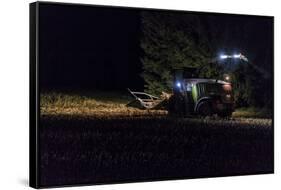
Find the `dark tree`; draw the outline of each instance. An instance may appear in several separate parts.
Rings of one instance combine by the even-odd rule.
[[[200,73],[202,77],[212,77],[217,74],[218,69],[209,63],[212,56],[204,26],[201,18],[192,14],[170,13],[162,12],[162,14],[150,12],[142,12],[142,32],[141,46],[144,54],[142,59],[143,67],[143,71],[142,76],[145,81],[145,88],[147,92],[154,94],[159,94],[163,91],[171,91],[172,87],[172,78],[171,71],[176,68],[187,67],[203,68]]]

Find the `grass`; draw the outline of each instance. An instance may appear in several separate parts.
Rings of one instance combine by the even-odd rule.
[[[46,92],[41,94],[40,99],[40,110],[42,115],[55,115],[60,114],[60,115],[83,116],[95,116],[99,117],[116,116],[122,117],[131,116],[156,115],[167,115],[167,111],[163,110],[146,110],[125,106],[134,99],[128,94],[124,94],[115,92],[99,92],[85,93],[84,95],[58,92]],[[232,116],[235,118],[272,118],[272,112],[267,109],[250,107],[248,108],[242,108],[236,109]]]
[[[165,114],[168,112],[161,110],[144,110],[136,108],[126,106],[129,102],[133,100],[130,96],[114,92],[108,93],[97,92],[93,93],[88,93],[85,95],[70,94],[55,92],[49,93],[42,93],[40,97],[40,110],[42,115],[54,115],[59,114],[63,115],[92,116],[109,116],[107,115],[116,116],[123,116],[161,114]]]
[[[251,107],[247,108],[240,108],[236,109],[234,113],[233,112],[233,117],[250,118],[272,118],[272,111],[268,109],[264,108],[260,108]]]

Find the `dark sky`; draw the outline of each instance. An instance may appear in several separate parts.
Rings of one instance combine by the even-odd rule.
[[[97,88],[113,90],[135,86],[141,86],[143,82],[138,74],[142,71],[139,58],[139,40],[140,26],[139,15],[137,11],[131,10],[106,8],[98,7],[100,8],[80,6],[42,5],[41,4],[40,10],[40,71],[41,87],[72,88],[83,87],[91,89]]]
[[[73,89],[80,88],[110,90],[122,90],[128,87],[135,89],[142,90],[143,86],[143,81],[140,76],[142,69],[140,58],[141,53],[140,48],[140,36],[141,32],[140,9],[132,9],[85,6],[79,6],[44,3],[40,4],[39,23],[39,45],[40,79],[41,89],[48,89],[53,88],[62,89]],[[207,14],[201,14],[208,26],[208,34],[212,36],[215,50],[218,54],[224,52],[241,52],[246,55],[251,61],[271,72],[273,65],[273,29],[272,18],[268,17],[242,16]]]

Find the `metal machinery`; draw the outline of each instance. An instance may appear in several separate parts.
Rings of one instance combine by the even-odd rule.
[[[214,79],[203,79],[197,77],[197,72],[195,68],[183,68],[174,70],[173,75],[173,94],[162,93],[165,95],[161,97],[157,97],[143,92],[139,92],[128,90],[135,99],[127,105],[132,106],[134,105],[140,108],[147,109],[167,109],[170,115],[183,116],[183,117],[195,115],[208,116],[216,114],[221,117],[230,117],[234,109],[234,101],[231,83],[225,81]],[[224,77],[226,78],[230,76]]]
[[[173,95],[169,98],[168,109],[170,114],[175,115],[180,115],[184,116],[195,115],[207,116],[211,115],[216,114],[222,117],[230,117],[234,109],[234,102],[232,88],[231,83],[225,81],[214,79],[206,79],[198,78],[196,74],[196,69],[192,68],[184,68],[182,69],[178,69],[173,72],[174,77],[173,78],[174,85],[173,86]]]

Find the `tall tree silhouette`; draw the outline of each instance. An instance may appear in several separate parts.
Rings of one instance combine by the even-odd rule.
[[[163,91],[171,91],[172,87],[172,78],[171,71],[176,68],[187,67],[195,67],[200,68],[204,67],[205,71],[200,74],[206,77],[210,77],[217,72],[216,68],[208,64],[211,57],[211,51],[206,37],[207,37],[203,23],[201,18],[193,14],[171,13],[164,13],[142,12],[141,18],[142,22],[142,34],[141,45],[143,52],[142,62],[143,64],[143,71],[142,76],[146,82],[145,87],[147,92],[155,94],[159,94]]]

